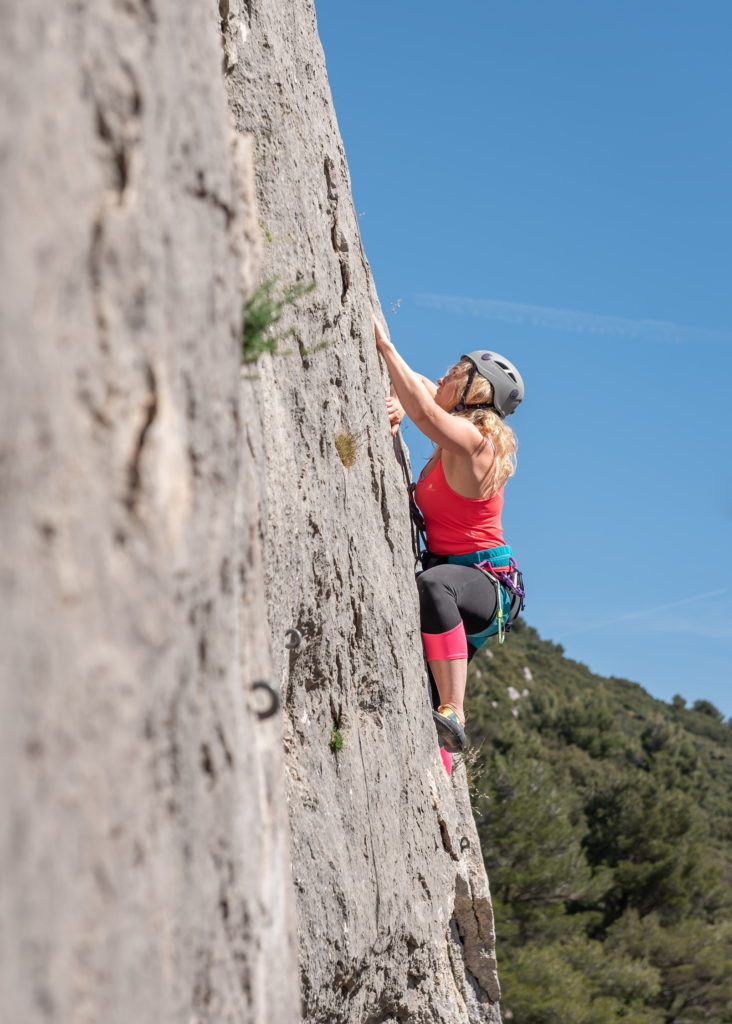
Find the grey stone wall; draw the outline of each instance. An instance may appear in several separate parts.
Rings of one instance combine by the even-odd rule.
[[[406,494],[389,433],[384,404],[388,386],[374,347],[369,315],[376,292],[363,250],[311,0],[255,0],[228,8],[226,27],[229,100],[239,129],[255,137],[259,219],[264,251],[260,280],[278,277],[282,284],[315,281],[315,288],[287,310],[281,355],[265,356],[243,385],[247,438],[261,472],[259,504],[273,664],[285,698],[285,744],[305,1016],[310,1021],[500,1021],[490,898],[461,768],[451,784],[442,767],[431,721],[421,653]],[[357,448],[353,465],[343,466],[335,442],[343,431],[351,433]],[[304,643],[289,652],[282,642],[289,628],[300,630]],[[335,728],[344,742],[340,752],[331,748]]]
[[[363,252],[311,0],[82,0],[58,5],[0,0],[0,228],[0,1019],[19,1024],[104,1024],[264,1022],[317,1021],[500,1021],[490,898],[461,768],[448,781],[435,745],[421,660],[406,498],[383,407],[387,384],[374,349],[369,316],[377,297]],[[241,309],[256,284],[277,275],[283,284],[316,282],[285,314],[283,353],[240,366]],[[284,712],[261,720],[262,678],[282,694]],[[335,450],[338,434],[349,434],[356,452],[346,467]],[[286,648],[290,628],[303,640]]]
[[[279,718],[259,722],[251,681],[270,674],[248,454],[241,449],[242,413],[239,394],[241,308],[253,280],[256,240],[249,147],[233,133],[223,85],[220,16],[213,3],[142,0],[12,4],[3,0],[0,70],[0,392],[0,1017],[6,1024],[293,1021],[299,1012]]]

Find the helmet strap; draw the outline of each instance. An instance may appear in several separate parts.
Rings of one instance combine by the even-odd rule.
[[[492,403],[467,403],[466,400],[478,368],[472,363],[460,401],[450,411],[453,413],[461,412],[468,409],[491,409],[497,411]]]
[[[460,412],[467,408],[466,399],[472,385],[475,375],[477,371],[475,365],[471,363],[471,365],[461,397],[459,401],[450,412]]]

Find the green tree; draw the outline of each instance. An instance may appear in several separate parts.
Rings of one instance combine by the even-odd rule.
[[[591,904],[599,899],[608,883],[607,873],[600,869],[594,873],[588,864],[582,846],[584,820],[579,795],[556,783],[551,768],[533,755],[531,743],[508,745],[508,753],[493,752],[474,782],[474,788],[485,797],[479,803],[478,826],[497,910],[496,915],[500,940],[519,945],[537,938],[545,940],[583,933],[588,923],[588,913],[567,915],[567,904]]]
[[[664,1024],[663,1012],[648,1004],[657,997],[661,986],[659,970],[620,954],[606,954],[599,942],[575,940],[570,942],[538,943],[528,945],[514,951],[509,964],[502,966],[503,1004],[505,1018],[515,1024],[640,1024]]]
[[[663,926],[660,915],[655,913],[642,918],[636,910],[630,910],[608,932],[607,945],[610,950],[619,950],[655,967],[661,979],[661,988],[653,1002],[664,1010],[664,1024],[695,1024],[702,1021],[726,1024],[732,1023],[732,921],[713,924],[694,919],[670,928]]]
[[[585,805],[588,830],[583,842],[589,865],[613,868],[613,882],[603,898],[604,924],[609,925],[632,906],[643,915],[656,910],[666,923],[674,923],[694,909],[704,907],[706,897],[717,890],[719,875],[705,857],[706,831],[703,820],[691,798],[683,792],[661,789],[652,777],[630,778],[616,777],[602,789],[590,795]]]
[[[732,1024],[732,950],[730,910],[732,890],[732,731],[712,705],[687,709],[681,697],[668,706],[626,679],[601,679],[521,622],[505,644],[477,657],[471,666],[467,706],[471,741],[482,753],[472,771],[481,840],[493,892],[506,1022],[524,1024]]]
[[[693,711],[711,718],[718,722],[723,722],[724,718],[723,714],[718,710],[714,704],[707,700],[696,700],[693,705],[692,709]]]

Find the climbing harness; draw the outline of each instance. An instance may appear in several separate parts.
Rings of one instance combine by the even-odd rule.
[[[472,566],[483,573],[496,588],[496,616],[487,628],[480,632],[467,635],[468,643],[477,650],[491,637],[497,635],[499,644],[504,644],[505,634],[510,631],[516,618],[525,606],[525,593],[522,574],[513,557],[512,549],[508,544],[467,554],[438,556],[426,551],[428,557],[422,560],[424,567],[428,568],[440,564],[455,564]]]
[[[473,564],[490,579],[496,588],[497,610],[495,622],[481,633],[468,636],[468,642],[476,648],[482,645],[491,635],[497,635],[499,644],[504,644],[505,635],[511,628],[516,617],[523,609],[525,602],[525,592],[523,586],[523,576],[511,554],[508,554],[508,565],[496,566],[489,558]]]

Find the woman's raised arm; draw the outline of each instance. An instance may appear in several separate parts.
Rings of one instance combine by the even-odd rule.
[[[431,393],[422,377],[411,369],[387,337],[383,328],[374,315],[373,322],[377,349],[384,359],[397,397],[405,412],[420,431],[446,451],[460,455],[472,456],[485,449],[484,437],[477,428],[466,419],[452,416],[438,404],[435,397],[438,389]]]

